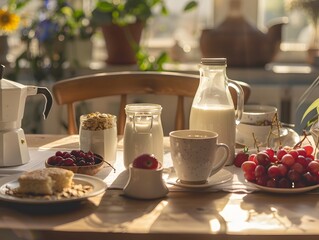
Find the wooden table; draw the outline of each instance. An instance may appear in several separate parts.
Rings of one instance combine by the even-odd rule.
[[[6,240],[17,239],[43,239],[47,240],[54,239],[73,240],[90,239],[94,240],[105,239],[175,239],[194,239],[198,240],[203,239],[262,239],[268,240],[283,239],[319,239],[319,195],[306,193],[295,195],[283,195],[264,193],[254,193],[246,194],[218,192],[170,192],[166,198],[155,200],[135,200],[123,196],[121,190],[107,190],[105,194],[90,198],[88,201],[76,204],[36,206],[17,205],[0,201],[0,239]],[[78,148],[78,136],[61,136],[31,135],[26,137],[29,146],[38,147],[42,146],[56,148]]]

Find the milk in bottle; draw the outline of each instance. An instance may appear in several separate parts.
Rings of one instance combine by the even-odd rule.
[[[239,123],[243,108],[243,91],[239,85],[233,82],[229,81],[226,75],[226,58],[203,58],[200,65],[200,82],[192,104],[189,123],[190,129],[209,130],[218,133],[218,141],[227,144],[230,149],[230,155],[226,165],[231,165],[233,162],[235,153],[236,123]],[[234,107],[230,92],[228,88],[229,86],[234,87],[238,94],[237,108],[236,112]],[[221,159],[222,152],[217,153],[216,158]]]

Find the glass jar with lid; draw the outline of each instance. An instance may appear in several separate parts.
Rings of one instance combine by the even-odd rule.
[[[136,157],[143,154],[152,154],[156,157],[159,162],[163,163],[163,131],[161,121],[161,113],[162,109],[161,105],[156,104],[144,103],[139,103],[135,104],[127,104],[125,109],[126,115],[126,122],[124,132],[124,164],[127,169],[129,165]]]

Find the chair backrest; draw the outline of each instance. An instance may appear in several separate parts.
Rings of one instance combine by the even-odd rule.
[[[95,98],[111,96],[121,96],[121,100],[117,124],[118,128],[118,134],[122,135],[124,131],[125,121],[126,117],[125,112],[125,107],[127,103],[127,96],[136,94],[172,95],[177,96],[177,106],[175,118],[175,129],[182,129],[185,127],[184,116],[184,97],[194,97],[199,84],[199,75],[168,72],[129,71],[127,72],[114,72],[88,75],[67,79],[57,82],[53,86],[53,94],[57,103],[61,105],[67,104],[68,134],[74,134],[78,133],[77,124],[76,124],[74,103]],[[245,94],[245,102],[247,101],[251,90],[249,85],[240,81],[236,81],[242,86]],[[231,92],[234,103],[237,102],[237,93],[231,89]]]

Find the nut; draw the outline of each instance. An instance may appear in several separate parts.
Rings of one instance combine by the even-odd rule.
[[[84,119],[81,124],[82,125],[82,129],[85,130],[95,131],[108,129],[112,128],[116,126],[116,116],[109,114],[102,113],[98,112],[93,112],[95,113],[90,113],[86,115],[84,115]]]
[[[8,186],[6,186],[6,191],[4,192],[8,195],[20,198],[31,199],[38,199],[55,200],[73,198],[78,198],[84,196],[93,190],[93,186],[91,185],[85,185],[80,183],[76,184],[73,181],[72,184],[70,188],[64,188],[62,192],[55,192],[51,195],[36,195],[27,193],[23,193],[19,192],[19,188],[16,188],[12,189]]]

